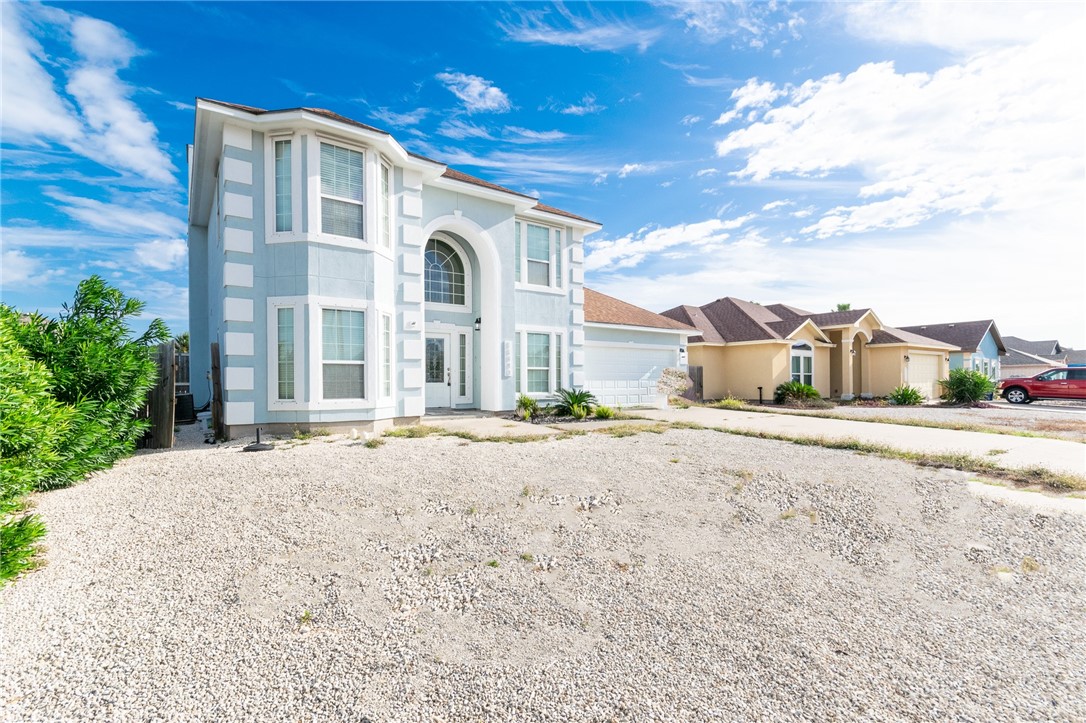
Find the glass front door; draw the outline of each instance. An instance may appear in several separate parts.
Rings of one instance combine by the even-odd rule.
[[[427,333],[425,340],[426,407],[431,408],[437,407],[446,408],[451,407],[452,377],[452,360],[450,354],[450,334],[431,334]]]

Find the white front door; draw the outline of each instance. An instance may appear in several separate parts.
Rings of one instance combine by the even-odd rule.
[[[427,332],[425,339],[425,366],[426,384],[425,391],[427,408],[447,408],[452,406],[453,359],[452,335],[444,333],[433,333]]]

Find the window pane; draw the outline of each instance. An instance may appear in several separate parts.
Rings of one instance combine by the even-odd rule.
[[[341,197],[361,203],[363,199],[363,153],[325,143],[321,143],[321,194]]]
[[[426,383],[443,383],[446,381],[445,374],[446,365],[445,360],[444,338],[426,338]]]
[[[528,393],[545,393],[549,392],[549,370],[539,370],[529,369],[527,375]]]
[[[549,263],[529,260],[527,265],[528,277],[528,282],[531,284],[547,286],[550,284],[549,271]]]
[[[363,238],[363,206],[355,204],[328,198],[321,198],[322,221],[321,228],[324,233],[340,235],[359,239]]]
[[[459,334],[459,389],[458,393],[460,397],[466,397],[467,361],[467,338],[466,334]]]
[[[278,378],[278,400],[293,400],[295,396],[294,355],[294,309],[290,307],[277,309],[277,356]]]
[[[522,278],[522,224],[516,221],[515,226],[515,281],[520,282]]]
[[[324,363],[323,368],[323,395],[325,399],[364,399],[363,373],[364,366],[360,364],[344,364]]]
[[[426,302],[465,305],[465,269],[459,254],[448,244],[432,238],[428,243],[425,253],[425,275],[424,282]]]
[[[292,231],[291,178],[291,140],[275,141],[275,228],[276,232]]]
[[[381,169],[381,202],[380,207],[381,217],[381,244],[388,249],[391,245],[391,195],[390,191],[391,181],[390,176],[391,172],[389,167],[382,164]]]
[[[561,231],[555,231],[555,286],[562,286],[562,258],[563,252]]]
[[[803,357],[803,372],[806,374],[811,374],[813,366],[813,357]]]
[[[521,350],[522,336],[518,331],[515,335],[515,369],[516,391],[519,395],[522,391],[522,360],[521,362],[522,352]]]
[[[528,361],[527,368],[540,368],[549,369],[550,365],[550,334],[529,333],[527,336],[528,350],[527,348]]]
[[[364,361],[364,312],[338,309],[323,309],[322,314],[322,335],[323,357],[324,361],[347,361],[360,362]]]
[[[535,260],[547,262],[550,257],[550,229],[543,227],[530,224],[527,224],[527,256],[529,260]]]
[[[385,396],[391,396],[391,351],[392,347],[391,322],[391,317],[388,315],[382,315],[382,394]]]
[[[792,374],[796,374],[800,373],[801,369],[801,358],[798,356],[791,356],[791,370]]]
[[[564,388],[564,381],[562,378],[562,351],[561,334],[555,336],[555,383],[558,388]]]

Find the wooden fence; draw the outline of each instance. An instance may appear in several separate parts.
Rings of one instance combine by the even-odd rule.
[[[146,406],[135,416],[150,419],[152,426],[138,445],[143,448],[161,449],[172,448],[174,443],[175,389],[177,368],[175,356],[175,347],[173,342],[168,342],[158,345],[156,351],[156,363],[159,371],[156,383],[149,394]]]

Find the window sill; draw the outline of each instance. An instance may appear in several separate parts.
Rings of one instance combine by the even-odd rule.
[[[343,247],[378,252],[391,258],[392,251],[383,247],[377,247],[373,244],[362,239],[350,237],[319,233],[294,233],[277,232],[266,236],[266,244],[297,243],[310,243]]]
[[[528,284],[523,282],[515,282],[515,290],[561,296],[567,294],[567,289],[560,287],[553,287]]]

